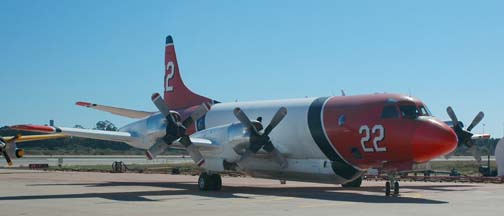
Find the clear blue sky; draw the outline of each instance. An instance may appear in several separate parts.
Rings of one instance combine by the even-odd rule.
[[[75,102],[79,100],[141,110],[156,110],[150,101],[150,94],[163,91],[164,38],[168,33],[173,35],[183,77],[187,85],[194,91],[221,101],[252,100],[337,95],[342,88],[349,94],[359,94],[379,92],[410,93],[427,103],[435,115],[442,119],[448,119],[444,109],[451,104],[461,119],[468,125],[477,112],[483,110],[486,114],[484,130],[498,137],[503,135],[504,120],[502,95],[504,76],[504,1],[496,1],[245,1],[47,1],[1,0],[0,5],[0,77],[3,103],[0,109],[0,125],[27,123],[42,124],[53,118],[59,126],[81,125],[92,128],[97,121],[107,119],[119,126],[129,123],[129,119],[75,106]],[[480,133],[483,129],[481,125],[474,130]]]

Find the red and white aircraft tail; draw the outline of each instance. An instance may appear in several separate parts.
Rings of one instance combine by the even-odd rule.
[[[165,66],[164,89],[164,99],[169,108],[174,110],[178,110],[202,104],[203,103],[214,103],[215,101],[206,97],[197,94],[188,89],[182,80],[179,69],[172,37],[167,35],[166,39],[165,54]]]

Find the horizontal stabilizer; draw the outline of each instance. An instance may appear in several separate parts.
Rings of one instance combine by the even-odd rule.
[[[140,111],[128,109],[109,106],[100,105],[86,102],[76,102],[76,105],[94,109],[111,113],[112,114],[126,117],[139,119],[142,118],[149,116],[155,113],[155,112]]]

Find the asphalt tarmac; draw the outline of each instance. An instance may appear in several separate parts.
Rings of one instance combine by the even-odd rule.
[[[401,182],[401,194],[397,197],[385,197],[383,190],[384,182],[365,181],[360,189],[346,189],[337,185],[290,182],[284,185],[274,180],[255,179],[246,177],[223,177],[223,191],[215,192],[200,192],[196,187],[197,176],[126,173],[121,174],[76,172],[53,172],[7,169],[0,169],[0,215],[120,215],[178,215],[287,215],[291,216],[302,215],[379,215],[463,215],[501,215],[504,210],[504,185],[493,184]]]

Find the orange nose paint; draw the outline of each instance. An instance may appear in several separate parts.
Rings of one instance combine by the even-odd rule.
[[[418,127],[415,132],[412,139],[413,155],[413,160],[417,163],[423,163],[451,152],[456,149],[457,143],[457,138],[455,133],[449,126],[444,123],[437,120],[431,119]]]

